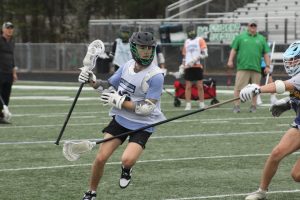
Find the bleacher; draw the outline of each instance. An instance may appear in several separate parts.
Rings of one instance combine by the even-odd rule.
[[[258,31],[266,31],[268,34],[269,40],[275,41],[278,43],[290,43],[298,39],[298,35],[300,34],[300,29],[297,27],[300,27],[300,2],[297,0],[257,0],[252,3],[247,3],[244,7],[238,8],[232,12],[223,13],[225,14],[221,18],[233,19],[241,21],[244,19],[256,18],[258,22]]]

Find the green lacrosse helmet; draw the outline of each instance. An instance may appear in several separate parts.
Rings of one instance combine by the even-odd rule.
[[[149,66],[152,62],[154,58],[156,43],[152,33],[148,32],[134,32],[131,37],[129,41],[130,43],[130,48],[133,59],[138,63],[143,66]],[[141,58],[139,54],[137,49],[137,45],[142,46],[147,46],[152,47],[152,52],[150,57],[146,59],[145,58]]]
[[[187,26],[186,30],[187,36],[188,38],[193,39],[195,38],[197,34],[196,35],[196,30],[195,25],[191,24],[192,25]]]
[[[129,26],[127,25],[121,25],[119,31],[119,37],[121,38],[122,42],[126,42],[127,43],[130,37],[130,35],[131,31]]]

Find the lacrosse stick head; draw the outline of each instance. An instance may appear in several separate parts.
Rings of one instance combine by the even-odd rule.
[[[91,142],[87,140],[86,141],[76,142],[67,141],[64,143],[63,150],[63,154],[66,159],[70,161],[75,161],[79,159],[81,155],[82,154],[91,150],[96,144],[95,142]]]
[[[12,115],[9,110],[8,107],[9,106],[3,105],[3,109],[2,112],[5,120],[9,121],[11,119]]]
[[[105,53],[105,48],[104,44],[101,40],[97,39],[99,40],[94,40],[93,42],[89,44],[88,48],[87,53],[83,61],[83,65],[89,70],[91,71],[95,67],[97,58],[100,57],[101,57],[101,55]]]

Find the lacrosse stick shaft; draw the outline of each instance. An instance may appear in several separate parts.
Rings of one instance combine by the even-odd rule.
[[[0,96],[0,101],[3,106],[7,106],[6,105],[1,95]]]
[[[59,145],[59,143],[63,134],[67,124],[69,120],[73,110],[80,94],[84,85],[84,83],[81,83],[76,95],[74,99],[70,109],[63,125],[61,130],[55,143],[57,145]]]
[[[105,142],[121,137],[135,133],[148,128],[157,126],[172,121],[185,117],[191,115],[207,110],[213,108],[229,103],[240,99],[239,98],[238,96],[237,98],[235,98],[209,106],[205,108],[199,109],[195,111],[190,112],[168,119],[152,124],[150,124],[148,125],[135,130],[129,131],[121,134],[117,136],[115,136],[101,140],[96,141],[96,144],[104,143]]]
[[[272,63],[273,56],[275,48],[275,40],[274,42],[273,40],[271,53],[270,58],[270,62]],[[268,84],[270,73],[268,73],[266,77],[266,80],[265,85]],[[273,69],[270,68],[270,70],[274,71],[273,70]]]
[[[176,97],[170,92],[166,90],[168,89],[165,88],[162,89],[169,95],[173,97]]]

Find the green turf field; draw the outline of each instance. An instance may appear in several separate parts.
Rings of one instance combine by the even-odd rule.
[[[241,114],[232,114],[232,103],[220,107],[209,110],[159,126],[147,144],[146,149],[139,162],[134,166],[132,183],[126,190],[119,189],[118,183],[120,174],[120,158],[124,146],[120,147],[111,158],[106,168],[105,174],[97,191],[99,200],[159,200],[220,199],[230,200],[244,199],[246,194],[257,189],[264,162],[273,147],[280,139],[295,114],[291,112],[284,113],[281,118],[273,118],[268,111],[268,105],[260,107],[256,113],[248,113],[249,103],[243,104]],[[61,128],[78,88],[78,84],[62,83],[18,82],[13,90],[10,107],[13,114],[12,125],[0,125],[0,195],[0,199],[11,200],[42,200],[72,200],[81,199],[84,191],[88,188],[91,164],[96,153],[96,149],[86,154],[79,161],[69,162],[62,156],[62,145],[56,146],[54,142]],[[80,97],[65,131],[62,141],[72,139],[91,139],[102,138],[101,130],[111,120],[108,116],[108,108],[101,105],[97,93],[91,90],[84,90]],[[284,160],[271,184],[268,199],[276,200],[300,200],[300,186],[290,178],[290,171],[299,154],[293,154]],[[162,97],[162,110],[168,118],[183,114],[184,104],[179,108],[174,107],[172,97],[165,93]],[[222,101],[233,98],[232,94],[217,93],[218,100]],[[265,103],[269,103],[269,96],[261,96]],[[45,89],[33,88],[29,86],[49,86]],[[56,86],[72,87],[58,90]],[[218,85],[218,89],[227,89]],[[197,104],[193,101],[195,110]],[[210,100],[205,103],[209,104]]]

